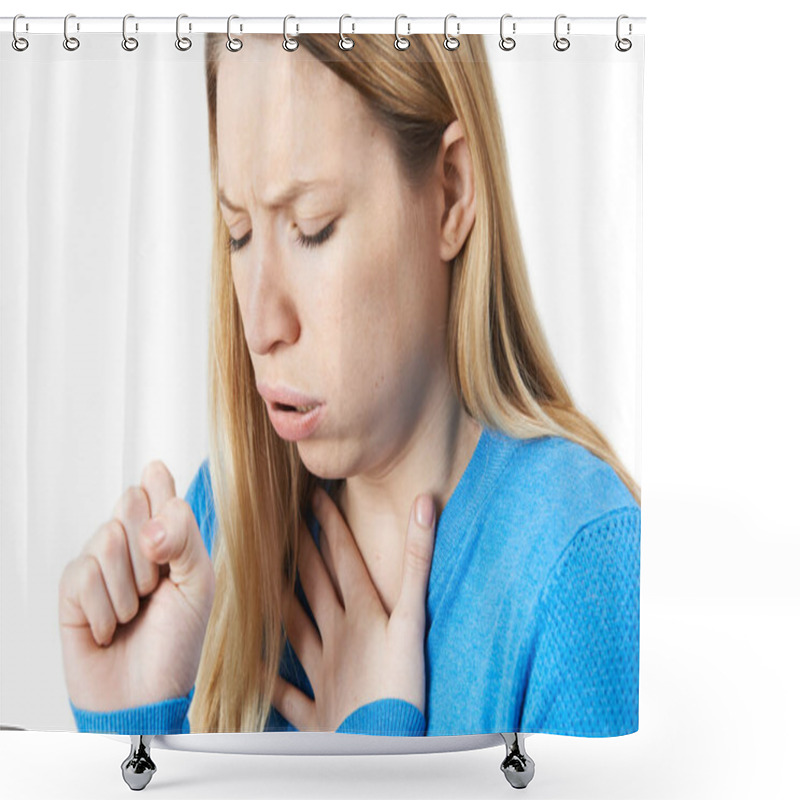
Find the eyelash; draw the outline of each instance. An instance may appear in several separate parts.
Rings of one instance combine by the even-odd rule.
[[[299,232],[296,240],[302,247],[313,248],[319,246],[327,240],[331,236],[334,231],[335,221],[331,221],[327,226],[317,233],[309,237]],[[235,252],[245,246],[250,237],[249,233],[241,239],[237,240],[230,238],[228,242],[229,252]]]

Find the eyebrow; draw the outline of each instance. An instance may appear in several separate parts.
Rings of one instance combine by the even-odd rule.
[[[273,209],[282,207],[288,204],[302,195],[310,192],[315,188],[332,184],[332,181],[316,180],[295,180],[282,192],[273,199],[265,204],[267,208]],[[232,211],[237,212],[243,212],[246,210],[231,202],[227,197],[223,189],[219,189],[218,194],[220,203]]]

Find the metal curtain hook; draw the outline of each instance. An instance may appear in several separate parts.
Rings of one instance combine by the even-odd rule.
[[[559,19],[566,18],[566,14],[560,14],[555,17],[554,26],[554,32],[555,40],[553,44],[555,49],[562,52],[566,50],[570,47],[570,40],[564,37],[559,37],[558,30],[558,23]],[[567,36],[570,32],[570,23],[567,21]]]
[[[129,18],[134,18],[133,14],[128,14],[123,17],[122,31],[123,39],[121,45],[126,51],[133,51],[137,49],[139,44],[137,39],[127,35],[126,25]],[[135,29],[138,30],[138,24]]]
[[[231,33],[231,23],[233,19],[239,19],[238,15],[229,15],[227,22],[227,37],[226,48],[231,52],[237,52],[242,49],[243,44],[242,39],[234,38]]]
[[[346,18],[353,19],[349,14],[345,14],[340,17],[339,26],[339,33],[340,37],[339,44],[340,49],[345,50],[351,50],[354,46],[354,40],[343,35],[343,22]],[[355,27],[353,23],[351,32],[355,30]]]
[[[618,51],[622,52],[626,52],[631,49],[632,43],[630,39],[620,37],[620,23],[622,19],[628,19],[628,15],[621,15],[617,17],[616,24],[616,39],[615,46]],[[630,23],[628,25],[628,33],[632,34],[632,27]]]
[[[65,16],[64,21],[64,36],[63,47],[69,51],[75,51],[80,45],[80,41],[75,37],[68,36],[68,20],[77,16],[71,13]]]
[[[27,39],[22,37],[19,37],[17,33],[17,19],[25,18],[23,14],[19,14],[14,17],[12,27],[12,46],[16,51],[21,52],[27,49],[29,43]]]
[[[457,14],[449,14],[445,16],[444,27],[444,33],[445,37],[443,44],[445,48],[452,51],[458,48],[460,43],[458,39],[449,35],[448,32],[448,22],[450,18],[456,18]],[[457,34],[459,27],[457,22]]]
[[[410,40],[399,36],[399,20],[402,18],[407,19],[406,15],[402,14],[395,17],[395,40],[394,45],[397,50],[406,50],[410,45]],[[406,32],[410,34],[410,24],[407,23],[408,31]]]
[[[290,52],[296,50],[299,44],[296,38],[292,37],[288,34],[287,27],[288,20],[297,18],[291,15],[287,15],[284,19],[283,32],[284,37],[283,46],[285,50]]]
[[[503,29],[505,19],[512,17],[512,14],[503,14],[500,20],[500,38],[499,47],[505,51],[509,51],[515,48],[516,42],[513,38],[504,36]],[[512,31],[515,32],[515,22],[512,25]]]
[[[180,20],[189,16],[186,14],[179,14],[176,19],[176,40],[175,44],[176,48],[182,51],[185,51],[191,48],[193,42],[187,37],[181,36],[180,29]],[[189,28],[191,31],[191,23]]]

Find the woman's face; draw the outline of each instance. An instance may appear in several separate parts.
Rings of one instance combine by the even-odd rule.
[[[312,56],[284,52],[277,43],[250,41],[248,48],[260,48],[257,61],[223,51],[218,69],[217,124],[221,210],[232,241],[231,270],[258,388],[268,405],[271,422],[280,436],[295,441],[307,469],[321,477],[344,477],[369,472],[382,475],[402,453],[442,397],[447,380],[446,336],[450,278],[449,263],[440,258],[440,225],[444,201],[431,179],[420,189],[411,189],[405,182],[390,139],[357,92]],[[281,410],[268,400],[270,391],[292,390],[321,403],[311,414]]]

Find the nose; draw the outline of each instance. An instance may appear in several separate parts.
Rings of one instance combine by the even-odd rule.
[[[253,258],[250,264],[245,265],[243,278],[240,282],[242,291],[237,288],[245,335],[249,348],[253,354],[266,355],[282,345],[290,345],[298,339],[300,334],[300,324],[295,297],[287,277],[285,258],[279,248],[268,242],[264,236],[259,237],[254,233],[251,241]]]

